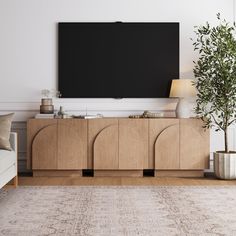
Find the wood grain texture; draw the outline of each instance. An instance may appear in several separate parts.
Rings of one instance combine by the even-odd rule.
[[[179,125],[179,119],[171,118],[160,118],[156,119],[149,119],[149,150],[148,165],[148,169],[154,169],[155,167],[155,143],[157,139],[159,134],[165,129],[170,126],[177,125]],[[170,145],[170,141],[169,143],[168,141],[168,145]],[[169,149],[170,146],[167,148]]]
[[[179,169],[180,167],[179,154],[179,126],[178,124],[174,124],[172,125],[167,127],[163,130],[161,132],[157,137],[155,144],[155,169],[163,170],[174,169]]]
[[[210,153],[209,146],[210,148],[209,137],[209,130],[205,131],[202,127],[202,121],[199,119],[180,119],[180,168],[183,169],[208,169],[209,167],[209,157]]]
[[[33,170],[42,169],[57,169],[57,124],[52,124],[41,129],[35,136],[32,145],[32,168]]]
[[[82,174],[82,170],[47,170],[49,171],[45,170],[37,170],[36,172],[36,169],[33,173],[33,176],[36,177],[76,177],[80,176],[81,178]]]
[[[120,119],[119,122],[119,170],[138,170],[147,168],[146,164],[148,159],[148,119]]]
[[[39,131],[43,128],[50,125],[58,123],[57,122],[57,120],[53,119],[29,119],[27,122],[27,167],[28,169],[32,169],[32,143],[34,138]]]
[[[94,119],[88,120],[88,156],[87,165],[88,169],[92,169],[93,167],[93,150],[94,142],[96,138],[97,135],[105,128],[112,125],[117,125],[118,127],[118,119],[112,118],[108,118],[104,119]]]
[[[52,185],[56,186],[60,185],[65,186],[105,186],[103,185],[110,186],[169,186],[207,186],[211,185],[218,186],[226,186],[224,185],[232,186],[236,186],[236,180],[229,180],[231,181],[215,179],[214,177],[208,178],[194,178],[188,177],[190,178],[164,177],[154,177],[156,178],[150,177],[143,178],[123,177],[92,177],[94,178],[88,177],[19,177],[19,185],[22,186],[52,186]]]
[[[18,175],[14,177],[13,180],[13,186],[16,188],[18,185]]]
[[[97,177],[143,177],[143,171],[137,170],[95,170],[94,172],[94,176]]]
[[[187,177],[185,178],[194,177],[204,177],[204,171],[202,170],[156,170],[155,172],[155,176],[158,177]]]
[[[87,120],[73,119],[62,119],[58,121],[58,142],[57,165],[57,170],[72,170],[87,169]]]
[[[151,169],[155,168],[161,170],[172,170],[176,171],[179,168],[183,170],[202,170],[209,167],[209,131],[204,132],[202,128],[202,122],[198,119],[139,119],[117,118],[106,118],[102,119],[86,120],[65,119],[67,120],[43,119],[30,119],[27,124],[28,166],[31,167],[31,158],[33,153],[33,170],[76,170],[86,168],[91,169],[94,167],[93,162],[93,151],[94,156],[97,161],[95,167],[99,170],[134,170]],[[154,163],[154,154],[158,154],[156,158],[156,163]],[[178,150],[178,142],[179,144],[179,153]],[[106,127],[114,127],[112,129]]]
[[[94,162],[94,169],[97,170],[117,170],[119,167],[118,145],[118,125],[112,125],[105,128],[97,135],[95,139],[93,148],[94,150],[94,156],[93,154]]]

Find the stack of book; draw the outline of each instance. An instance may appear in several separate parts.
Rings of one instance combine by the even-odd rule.
[[[35,117],[37,119],[53,119],[54,118],[54,114],[36,114]]]

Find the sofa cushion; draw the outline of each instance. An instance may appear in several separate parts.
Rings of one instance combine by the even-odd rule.
[[[14,164],[16,163],[16,155],[15,151],[1,150],[0,151],[0,174],[10,167]]]
[[[14,113],[10,113],[12,114],[2,115],[0,117],[0,149],[11,150],[11,148],[9,140],[10,136],[11,124]]]

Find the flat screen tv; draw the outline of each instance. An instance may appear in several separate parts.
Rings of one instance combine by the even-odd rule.
[[[169,91],[172,79],[179,79],[179,23],[123,23],[119,22],[109,23],[70,23],[59,23],[59,29],[58,46],[59,50],[58,69],[58,88],[61,93],[63,98],[163,98],[169,96]]]

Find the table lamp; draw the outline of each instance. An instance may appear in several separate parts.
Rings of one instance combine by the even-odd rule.
[[[192,83],[193,81],[189,79],[174,79],[176,80],[172,80],[171,88],[169,97],[179,98],[178,105],[177,103],[176,110],[176,117],[179,118],[189,118],[190,116],[190,112],[189,103],[187,99],[185,98],[188,98],[196,96],[196,89]]]

